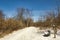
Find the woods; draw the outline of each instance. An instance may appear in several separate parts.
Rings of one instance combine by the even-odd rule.
[[[31,15],[32,15],[31,11],[28,9],[22,8],[18,8],[17,11],[17,15],[15,17],[9,18],[5,18],[5,16],[2,10],[0,10],[0,36],[3,36],[17,30],[20,29],[27,27],[33,26],[38,27],[40,27],[40,29],[53,28],[54,28],[53,26],[53,25],[57,26],[55,28],[57,28],[55,29],[54,29],[55,32],[54,36],[57,32],[58,31],[56,29],[59,29],[60,29],[60,8],[56,8],[58,9],[55,11],[54,10],[46,13],[47,15],[46,14],[46,19],[44,20],[39,20],[36,22],[34,22]]]

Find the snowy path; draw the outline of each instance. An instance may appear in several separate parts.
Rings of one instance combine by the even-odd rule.
[[[32,27],[27,27],[29,28],[25,28],[21,30],[16,31],[11,34],[8,35],[3,38],[0,39],[1,40],[60,40],[60,36],[57,36],[57,38],[53,38],[53,34],[50,35],[52,36],[46,37],[41,36],[44,35],[42,33],[38,33],[38,28]]]

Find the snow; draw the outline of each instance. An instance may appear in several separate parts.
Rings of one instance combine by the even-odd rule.
[[[57,35],[57,38],[53,38],[53,34],[50,35],[52,36],[46,37],[43,36],[44,33],[39,32],[42,30],[39,31],[39,29],[35,27],[28,27],[17,31],[15,31],[12,33],[3,37],[4,38],[0,38],[0,40],[60,40],[60,35]]]

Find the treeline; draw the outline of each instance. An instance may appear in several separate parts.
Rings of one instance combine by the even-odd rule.
[[[37,20],[39,21],[34,23],[37,25],[34,26],[37,26],[41,28],[42,29],[46,28],[44,29],[48,28],[53,28],[54,25],[57,29],[60,29],[60,7],[59,7],[54,10],[52,10],[48,12],[45,13],[48,14],[43,17],[45,18],[43,22],[43,20]]]
[[[11,18],[6,18],[3,12],[3,11],[0,10],[0,36],[3,36],[12,32],[16,30],[21,29],[23,28],[32,26],[39,27],[42,29],[46,28],[50,28],[54,25],[56,25],[56,27],[60,29],[60,8],[58,8],[55,12],[54,10],[49,12],[48,11],[46,16],[45,14],[45,20],[39,20],[36,22],[34,22],[32,18],[32,14],[30,10],[28,9],[22,8],[18,8],[17,11],[17,15]]]
[[[10,18],[6,18],[3,12],[3,11],[0,10],[0,36],[3,36],[12,32],[16,30],[20,29],[33,25],[33,20],[31,18],[31,14],[29,10],[24,8],[18,8],[17,11],[17,15],[14,17]]]

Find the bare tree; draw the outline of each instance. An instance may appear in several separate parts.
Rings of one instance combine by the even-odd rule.
[[[3,18],[4,18],[4,15],[1,9],[0,12],[0,19]]]
[[[0,11],[0,32],[4,31],[3,30],[2,27],[3,29],[3,25],[2,25],[4,21],[4,15],[1,9]]]
[[[18,8],[17,10],[18,12],[17,19],[22,21],[23,23],[26,19],[31,18],[31,14],[32,15],[30,10],[28,9],[22,8]],[[28,25],[28,20],[27,23],[26,25]]]
[[[31,11],[27,9],[23,8],[18,8],[17,10],[18,14],[17,15],[17,19],[20,19],[18,20],[22,19],[26,19],[30,17],[31,15]]]

